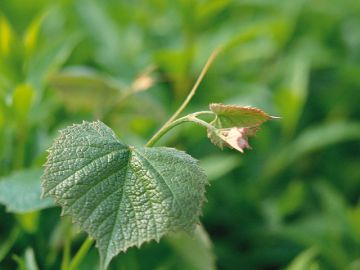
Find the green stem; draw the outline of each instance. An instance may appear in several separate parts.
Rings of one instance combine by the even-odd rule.
[[[202,115],[207,115],[216,116],[216,114],[214,112],[210,111],[198,111],[200,112],[195,112],[190,115],[193,115],[195,117]]]
[[[126,87],[120,91],[119,90],[119,95],[115,97],[111,103],[102,111],[100,116],[99,119],[102,119],[107,117],[114,107],[118,108],[124,105],[124,104],[131,96],[147,89],[134,89],[133,84],[136,80],[142,76],[146,76],[148,75],[156,69],[156,66],[148,66],[144,71],[137,75],[136,79],[135,79],[131,85]]]
[[[167,130],[167,128],[178,116],[186,107],[189,103],[192,98],[195,94],[200,84],[207,72],[210,66],[220,51],[220,48],[217,48],[210,56],[203,68],[200,74],[185,100],[177,110],[168,120],[153,136],[146,145],[147,146],[151,146],[157,141],[158,135],[159,133],[164,134],[163,130]]]
[[[64,243],[63,254],[61,266],[61,270],[67,270],[68,268],[71,255],[71,248],[72,236],[71,227],[72,225],[70,219],[66,218],[63,220],[62,227],[63,225],[62,229],[65,236]]]
[[[220,51],[219,47],[212,53],[207,61],[195,83],[187,97],[179,108],[157,132],[153,136],[147,143],[146,146],[149,147],[153,146],[160,138],[172,128],[184,122],[194,122],[207,128],[214,129],[211,125],[204,121],[200,119],[196,118],[196,116],[205,115],[214,115],[214,113],[210,111],[202,111],[187,115],[176,120],[175,120],[178,116],[185,108],[189,103],[191,99],[194,95],[210,66]],[[88,237],[84,242],[80,248],[75,256],[70,263],[68,270],[76,270],[77,267],[90,248],[94,241]]]
[[[20,235],[21,233],[21,231],[18,226],[17,226],[13,228],[7,240],[6,240],[1,244],[0,249],[0,262],[6,257]]]
[[[67,236],[64,242],[63,256],[61,266],[61,270],[67,270],[68,268],[70,257],[70,247],[71,245],[70,240]]]
[[[215,129],[216,131],[216,128],[210,124],[205,121],[202,120],[196,117],[194,114],[190,114],[189,116],[188,114],[188,121],[190,121],[198,124],[206,128],[214,131]]]
[[[26,123],[19,123],[18,130],[17,128],[16,135],[16,140],[15,152],[14,165],[14,169],[17,170],[21,169],[24,165],[25,155],[25,148],[27,133],[27,127]]]
[[[178,119],[170,123],[162,128],[147,142],[145,146],[147,147],[151,147],[152,146],[165,134],[171,129],[176,126],[184,122],[188,121],[187,116]]]
[[[78,269],[78,266],[81,262],[91,247],[94,241],[94,240],[88,237],[87,238],[83,243],[78,251],[70,263],[68,270],[74,270]]]
[[[206,122],[200,119],[196,118],[196,116],[208,114],[209,115],[214,115],[214,113],[210,111],[201,111],[199,112],[193,113],[183,117],[176,119],[178,120],[173,121],[159,130],[146,144],[146,147],[150,147],[154,145],[159,139],[171,129],[176,126],[182,123],[187,122],[194,122],[200,125],[210,129],[214,129],[215,128]]]
[[[194,85],[188,95],[184,101],[178,109],[169,119],[165,124],[172,122],[186,107],[189,103],[192,98],[195,94],[199,86],[206,74],[210,66],[220,51],[220,48],[216,48],[210,56],[200,73]]]

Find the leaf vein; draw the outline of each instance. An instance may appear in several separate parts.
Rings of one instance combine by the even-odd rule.
[[[116,152],[122,152],[117,150],[113,150],[102,155],[97,157],[89,162],[90,163],[87,163],[81,167],[75,170],[74,172],[63,179],[55,184],[55,185],[48,189],[46,193],[49,194],[59,185],[70,178],[72,176],[76,173],[81,171],[85,169],[85,168],[89,166],[93,163],[100,159]],[[53,174],[57,172],[52,172],[51,172]],[[61,170],[57,171],[58,172],[63,170]]]

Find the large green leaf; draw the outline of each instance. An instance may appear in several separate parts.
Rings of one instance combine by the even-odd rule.
[[[7,211],[15,213],[24,213],[38,210],[53,206],[54,204],[51,199],[40,199],[41,190],[40,187],[40,181],[42,170],[40,169],[30,169],[28,170],[20,171],[13,174],[9,176],[3,177],[0,181],[0,203],[6,205]]]
[[[174,149],[162,147],[156,148],[136,148],[125,145],[118,140],[112,130],[100,121],[91,123],[87,122],[69,127],[62,131],[60,137],[56,140],[51,148],[43,178],[43,196],[52,196],[63,208],[63,213],[71,215],[74,221],[92,237],[96,239],[103,265],[106,267],[114,256],[132,246],[138,246],[147,241],[154,240],[158,241],[167,232],[180,230],[193,231],[200,215],[207,180],[205,175],[195,159],[183,152]]]

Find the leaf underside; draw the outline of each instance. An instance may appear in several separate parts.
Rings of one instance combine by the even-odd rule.
[[[222,149],[227,146],[243,152],[244,148],[250,148],[247,142],[247,137],[255,135],[256,132],[261,124],[275,117],[270,116],[263,111],[257,108],[247,106],[227,105],[218,103],[214,103],[209,106],[211,111],[215,113],[216,117],[210,124],[217,129],[215,130],[208,130],[208,136],[212,143]],[[238,133],[237,136],[223,136],[223,134],[231,134],[233,133]],[[235,144],[239,147],[234,147]]]
[[[165,234],[172,231],[184,230],[191,233],[198,222],[207,182],[206,176],[195,159],[183,152],[170,148],[163,147],[155,148],[136,148],[125,145],[118,140],[112,130],[101,122],[97,121],[92,123],[86,122],[66,128],[56,140],[50,150],[44,174],[42,178],[43,197],[50,196],[62,206],[63,214],[69,214],[77,224],[96,240],[100,253],[102,264],[106,268],[114,256],[132,246],[138,246],[147,241],[154,240],[158,241]]]

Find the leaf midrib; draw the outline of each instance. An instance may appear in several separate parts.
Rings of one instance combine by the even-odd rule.
[[[118,205],[116,212],[115,219],[113,225],[108,242],[107,243],[105,258],[105,269],[108,262],[108,257],[110,244],[113,237],[114,231],[116,226],[118,222],[118,216],[120,211],[124,196],[124,192],[125,188],[122,189],[122,190],[120,202]],[[132,152],[130,148],[129,147],[129,152],[128,161],[126,165],[125,178],[124,182],[123,187],[125,187],[127,180],[128,182],[128,177],[126,177],[128,173]],[[126,241],[126,239],[124,233],[122,229],[119,230],[121,231],[124,241],[125,243]]]

